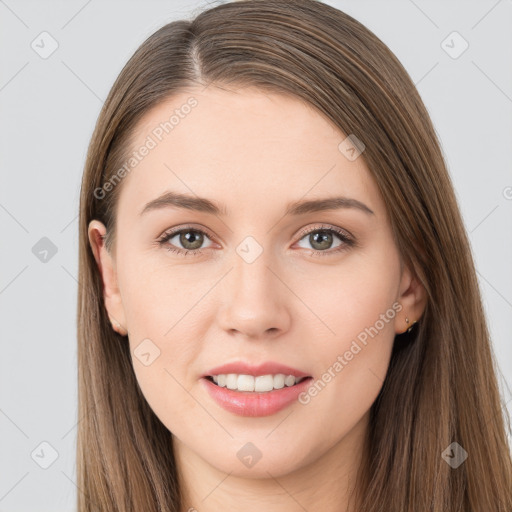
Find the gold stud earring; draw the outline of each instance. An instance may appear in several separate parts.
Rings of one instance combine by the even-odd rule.
[[[121,327],[120,323],[110,317],[109,318],[111,323],[114,330],[123,336],[127,334],[123,328]]]

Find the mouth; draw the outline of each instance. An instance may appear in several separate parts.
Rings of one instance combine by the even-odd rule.
[[[213,401],[227,411],[238,416],[253,417],[263,417],[278,413],[298,401],[299,396],[307,390],[313,380],[312,376],[285,374],[267,374],[259,375],[214,373],[213,375],[205,375],[200,379],[204,385],[205,390]]]
[[[229,390],[247,394],[262,393],[268,393],[285,388],[290,388],[298,385],[304,381],[312,379],[312,376],[297,376],[289,374],[272,374],[260,375],[232,374],[221,374],[204,376],[204,378],[219,388],[225,388]]]

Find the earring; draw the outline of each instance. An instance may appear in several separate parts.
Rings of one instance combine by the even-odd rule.
[[[402,332],[405,333],[407,331],[409,334],[412,329],[414,325],[415,324],[417,323],[415,319],[410,326],[404,331]],[[409,320],[407,316],[405,320],[407,324],[409,324]]]
[[[110,317],[109,318],[111,323],[114,330],[123,336],[127,334],[125,331],[118,322]]]

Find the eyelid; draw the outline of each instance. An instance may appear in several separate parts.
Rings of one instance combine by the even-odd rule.
[[[325,230],[331,230],[346,238],[351,240],[355,242],[355,238],[350,232],[345,229],[332,225],[321,223],[308,227],[298,232],[299,240],[311,232]]]
[[[177,234],[182,231],[187,230],[187,229],[197,231],[205,234],[211,239],[217,238],[205,227],[193,224],[184,224],[179,226],[167,229],[162,234],[157,237],[157,241],[160,241]]]

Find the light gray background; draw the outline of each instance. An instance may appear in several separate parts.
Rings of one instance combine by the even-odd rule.
[[[2,177],[0,192],[1,253],[0,278],[1,343],[0,362],[0,511],[75,511],[76,383],[77,214],[80,182],[87,146],[104,99],[125,62],[146,37],[170,20],[188,18],[208,4],[203,1],[32,1],[0,0],[0,106],[0,157]],[[503,374],[502,383],[512,384],[512,180],[511,164],[512,118],[512,0],[450,1],[403,0],[391,1],[333,0],[326,2],[349,13],[377,34],[398,56],[414,80],[429,111],[440,138],[471,241],[497,358]],[[440,45],[455,30],[469,43],[469,48],[455,60]],[[58,42],[58,49],[45,60],[30,45],[45,30]],[[42,263],[31,249],[45,236],[57,247],[57,253]],[[37,464],[51,461],[51,449],[39,443],[48,442],[59,456],[47,470]],[[511,392],[503,386],[503,398],[511,410]],[[457,50],[460,42],[446,42]]]

